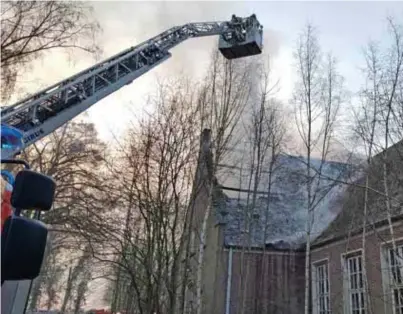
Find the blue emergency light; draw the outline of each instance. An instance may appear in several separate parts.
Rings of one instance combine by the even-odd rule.
[[[1,128],[1,147],[2,151],[7,150],[14,151],[18,151],[22,149],[23,145],[23,133],[19,130],[13,127],[8,126],[2,123]]]

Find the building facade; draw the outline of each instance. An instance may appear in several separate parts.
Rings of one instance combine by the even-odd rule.
[[[342,208],[339,214],[316,240],[312,248],[312,303],[313,313],[374,313],[399,314],[403,312],[403,141],[388,149],[386,154],[382,153],[374,157],[366,173],[347,189],[343,197]],[[387,195],[385,195],[385,180],[387,184]],[[369,189],[364,193],[366,184]],[[386,159],[386,168],[383,167]]]
[[[207,223],[207,236],[204,245],[203,263],[201,313],[234,314],[275,314],[304,314],[305,293],[305,225],[307,217],[304,213],[303,164],[298,156],[280,156],[277,171],[273,176],[271,194],[260,193],[260,197],[247,196],[252,193],[240,185],[236,188],[227,181],[212,176],[208,169],[212,163],[205,163],[206,158],[201,160],[195,186],[200,186],[200,182],[204,182],[204,191],[195,198],[194,207],[196,220],[192,222],[194,259],[198,258],[203,216],[208,206],[212,206]],[[313,225],[310,269],[309,312],[315,314],[344,313],[355,314],[368,313],[403,314],[403,258],[400,263],[398,257],[403,257],[403,152],[402,142],[388,150],[387,158],[389,197],[385,198],[381,191],[384,191],[382,164],[384,156],[377,156],[370,167],[351,184],[334,184],[351,177],[351,169],[340,163],[329,162],[322,166],[328,178],[334,176],[337,180],[328,180],[317,190],[325,196],[316,209],[316,221]],[[363,186],[367,174],[369,191],[365,197]],[[366,220],[364,218],[364,200],[367,196]],[[188,301],[194,300],[197,293],[193,290]],[[267,186],[259,186],[259,191],[267,191]],[[395,241],[391,242],[391,224]],[[208,179],[200,173],[209,173]],[[212,191],[212,198],[205,194]],[[208,135],[204,141],[212,141]],[[205,142],[204,147],[211,147]],[[398,254],[393,253],[393,246]]]

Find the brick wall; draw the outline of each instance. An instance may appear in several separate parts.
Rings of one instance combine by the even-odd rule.
[[[391,239],[388,226],[383,227],[378,228],[376,232],[369,230],[366,240],[366,263],[365,267],[367,276],[369,291],[372,307],[372,313],[377,314],[389,314],[393,313],[390,304],[390,300],[384,297],[381,266],[381,249],[382,243]],[[342,254],[351,251],[362,249],[362,237],[359,233],[348,240],[338,241],[312,250],[311,263],[325,259],[328,259],[329,265],[330,296],[330,301],[331,309],[333,314],[343,313],[343,288],[342,265]],[[395,234],[395,239],[403,238],[403,223],[402,221],[395,224],[394,230]]]
[[[303,308],[304,298],[304,253],[284,252],[269,251],[264,253],[262,251],[246,252],[243,255],[241,250],[233,250],[230,304],[230,314],[255,314],[265,313],[276,314],[300,314]],[[245,280],[246,293],[243,293],[241,281]],[[226,250],[227,257],[230,250]],[[240,312],[243,306],[244,311]],[[244,267],[240,267],[243,263]]]

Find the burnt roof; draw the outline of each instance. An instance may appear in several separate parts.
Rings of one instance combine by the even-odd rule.
[[[239,187],[243,190],[248,190],[248,181],[239,183],[239,178],[233,176],[224,180],[219,180],[222,185],[233,188],[233,191],[225,189],[219,196],[215,198],[215,207],[219,222],[225,225],[224,230],[225,245],[240,247],[244,246],[259,247],[271,247],[281,249],[288,249],[302,247],[305,242],[305,236],[307,212],[306,179],[306,159],[300,156],[280,155],[276,160],[272,173],[271,194],[260,193],[253,207],[252,193],[234,191]],[[337,216],[340,209],[340,201],[347,187],[335,181],[335,179],[345,179],[351,175],[351,168],[348,164],[328,161],[322,164],[322,174],[330,179],[316,178],[317,196],[317,205],[315,209],[316,220],[313,226],[313,238],[319,236]],[[269,174],[265,174],[258,187],[259,191],[268,191]],[[321,164],[320,159],[312,159],[313,172],[319,171]]]

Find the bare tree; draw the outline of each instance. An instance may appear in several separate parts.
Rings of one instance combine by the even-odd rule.
[[[202,87],[200,92],[199,103],[201,106],[201,123],[202,127],[209,127],[212,131],[214,155],[212,163],[212,172],[213,176],[216,174],[218,165],[226,158],[236,136],[236,130],[242,114],[250,99],[251,83],[250,77],[251,73],[251,69],[249,64],[243,60],[226,60],[216,51],[212,58],[212,62],[210,71],[204,81],[206,82]],[[197,262],[197,268],[195,282],[195,309],[196,313],[201,313],[203,307],[202,302],[202,282],[204,258],[204,253],[206,244],[207,228],[207,222],[210,216],[213,197],[214,184],[210,185],[209,198],[200,229],[194,231],[198,238],[192,238],[194,243],[198,243]],[[189,243],[190,247],[194,245]]]
[[[170,313],[184,311],[190,299],[196,301],[193,308],[196,312],[201,310],[203,260],[207,221],[211,211],[209,209],[200,219],[193,217],[192,202],[198,189],[191,190],[195,170],[200,128],[211,125],[215,135],[215,163],[218,164],[225,154],[240,116],[249,99],[250,88],[247,68],[245,64],[226,61],[216,55],[213,60],[212,71],[202,85],[197,99],[189,84],[162,85],[159,93],[150,104],[155,110],[152,115],[145,115],[131,130],[129,140],[121,146],[120,158],[115,158],[112,174],[114,186],[121,186],[119,198],[127,210],[125,216],[118,215],[130,228],[125,227],[119,231],[115,230],[113,250],[123,257],[109,260],[118,267],[117,274],[122,284],[117,284],[115,291],[121,290],[113,296],[116,311],[122,302],[126,308],[133,306],[141,313],[148,313],[165,309]],[[132,291],[135,300],[131,301],[120,297],[123,291]],[[125,246],[131,258],[120,253]],[[212,191],[209,191],[209,203],[211,203]],[[197,220],[201,223],[192,225]],[[183,257],[182,265],[178,262]]]
[[[198,107],[191,101],[192,89],[181,82],[160,85],[156,96],[151,98],[149,106],[153,112],[145,113],[128,131],[127,136],[122,140],[116,138],[116,154],[106,161],[111,186],[109,196],[116,199],[112,216],[100,216],[90,223],[94,225],[89,233],[83,227],[82,231],[91,243],[94,258],[115,268],[113,307],[115,312],[123,310],[138,313],[176,313],[182,279],[180,275],[182,254],[186,240],[183,235],[186,225],[193,175],[196,165],[198,137],[198,127],[194,120],[198,115]]]
[[[93,191],[103,191],[102,189],[105,184],[103,179],[100,175],[100,168],[97,168],[103,163],[103,156],[106,152],[106,146],[98,138],[97,133],[93,124],[71,122],[66,125],[41,141],[29,147],[23,151],[21,158],[28,161],[33,169],[50,176],[56,181],[57,185],[54,208],[50,211],[42,215],[41,219],[47,223],[53,225],[62,225],[79,223],[81,218],[89,215],[86,211],[85,202],[90,202],[96,200],[96,195]]]
[[[1,62],[2,72],[1,77],[2,89],[2,100],[8,100],[12,94],[17,81],[21,73],[25,73],[34,60],[43,57],[46,52],[57,48],[68,49],[80,49],[92,53],[100,50],[95,43],[95,36],[101,28],[92,16],[92,8],[88,3],[79,1],[3,1],[1,8]]]
[[[398,109],[400,104],[397,100],[397,90],[403,79],[403,25],[399,25],[394,22],[392,18],[388,18],[388,22],[393,43],[389,55],[387,55],[387,63],[385,67],[385,72],[383,84],[381,86],[381,104],[380,102],[384,134],[384,141],[382,157],[383,161],[383,178],[385,198],[385,205],[387,212],[387,217],[394,250],[396,253],[396,245],[394,237],[394,232],[392,222],[392,207],[393,207],[390,196],[390,188],[388,180],[390,176],[388,166],[388,152],[391,141],[392,144],[402,139],[399,135],[401,135],[403,130],[400,126],[401,122],[395,120],[394,117],[395,116],[394,112]],[[398,136],[396,140],[396,135]]]
[[[74,304],[73,311],[74,309],[74,314],[76,314],[80,313],[81,308],[85,301],[86,294],[88,293],[88,285],[92,277],[91,274],[91,270],[90,268],[87,264],[83,269],[82,273],[79,278],[79,282],[78,282],[75,295]]]
[[[403,80],[403,32],[402,25],[397,24],[392,18],[388,18],[389,33],[391,40],[391,45],[386,51],[382,50],[379,45],[373,42],[369,43],[365,51],[366,64],[364,71],[367,81],[365,86],[360,93],[362,106],[356,114],[356,127],[355,131],[365,149],[367,157],[367,171],[364,194],[364,203],[362,243],[363,249],[363,260],[364,266],[366,259],[366,227],[371,220],[370,216],[376,214],[379,210],[375,209],[373,205],[374,201],[370,199],[372,193],[370,179],[376,172],[383,183],[383,188],[375,187],[383,193],[381,197],[384,201],[385,215],[388,221],[393,250],[397,252],[392,218],[395,213],[396,203],[393,199],[396,195],[396,184],[399,180],[400,172],[395,170],[396,159],[403,160],[403,156],[398,146],[390,147],[402,139],[403,130],[400,118],[402,108],[401,97],[401,88]],[[366,299],[367,305],[371,310],[371,295],[369,290]],[[380,159],[374,160],[374,154],[379,153]]]
[[[306,174],[307,214],[306,239],[305,274],[305,314],[308,314],[309,308],[310,262],[310,251],[311,231],[315,216],[314,213],[315,208],[323,196],[320,179],[315,181],[315,175],[312,170],[313,166],[311,162],[312,157],[316,152],[320,157],[321,163],[318,171],[321,172],[324,163],[328,155],[334,135],[335,123],[340,105],[343,101],[342,94],[342,80],[336,69],[335,60],[330,54],[325,62],[320,48],[317,36],[312,25],[308,24],[299,40],[295,55],[297,65],[296,68],[298,76],[298,80],[296,84],[292,101],[295,107],[296,121],[298,131],[303,143],[303,147],[306,155]]]
[[[275,178],[275,174],[278,169],[277,161],[279,156],[285,147],[287,140],[286,124],[284,117],[284,112],[281,104],[275,98],[269,97],[267,91],[269,80],[269,70],[263,74],[263,92],[261,93],[262,103],[267,101],[266,108],[262,106],[260,110],[264,112],[258,115],[261,117],[256,125],[263,132],[258,132],[257,140],[263,142],[263,149],[265,157],[261,158],[263,169],[256,173],[259,177],[259,181],[263,180],[264,184],[267,188],[267,194],[266,207],[263,208],[264,212],[263,253],[261,261],[262,272],[264,275],[267,263],[265,252],[266,250],[266,240],[268,232],[270,209],[272,194],[272,190]],[[260,311],[265,311],[265,305],[263,301],[264,277],[262,276],[259,281],[260,288],[256,300]],[[257,192],[258,184],[255,184],[254,193],[254,199]],[[255,199],[252,203],[256,204]],[[259,126],[263,123],[263,127]],[[264,178],[261,177],[263,173]]]
[[[201,129],[208,128],[212,130],[212,137],[214,139],[215,163],[221,163],[226,158],[234,144],[240,137],[239,133],[241,129],[239,122],[244,111],[251,99],[252,78],[255,62],[255,60],[226,60],[218,51],[214,51],[211,60],[211,65],[209,71],[204,79],[199,91],[199,104],[201,111]]]
[[[259,189],[263,186],[268,186],[268,199],[270,199],[271,187],[273,176],[274,164],[282,146],[285,134],[284,123],[281,118],[282,113],[281,104],[274,98],[278,88],[278,82],[273,81],[270,65],[270,59],[261,61],[256,64],[255,73],[255,82],[258,88],[253,95],[252,107],[250,121],[246,131],[251,155],[249,159],[248,191],[244,216],[244,233],[241,257],[241,271],[240,298],[241,302],[240,313],[245,313],[245,304],[247,291],[246,286],[248,280],[249,268],[245,259],[245,251],[249,250],[251,246],[252,234],[251,218],[257,210],[257,197]],[[265,210],[264,234],[262,239],[266,239],[267,229],[267,219],[270,203],[268,200]],[[259,296],[256,296],[256,302],[258,302]],[[261,302],[259,306],[263,306]]]
[[[379,114],[379,92],[378,88],[381,75],[381,66],[376,45],[374,43],[370,43],[367,48],[365,55],[366,59],[366,66],[367,86],[361,92],[362,106],[361,111],[357,117],[357,127],[356,131],[363,142],[367,157],[367,166],[369,171],[374,153],[377,149],[375,143],[379,126],[377,121],[377,117]],[[367,173],[365,180],[362,232],[362,246],[363,250],[362,257],[363,265],[366,265],[366,234],[368,222],[369,190],[369,173]],[[371,297],[367,279],[365,275],[364,281],[366,293],[366,301],[369,307],[370,312],[372,312]]]
[[[59,297],[58,292],[62,286],[62,280],[63,268],[57,259],[58,250],[54,250],[54,247],[48,246],[48,253],[46,257],[46,261],[42,268],[41,278],[38,278],[37,283],[34,287],[33,296],[34,297],[31,302],[31,307],[34,308],[38,305],[38,297],[46,303],[46,309],[50,310],[54,304],[55,304],[59,301]],[[38,295],[41,291],[46,292]]]
[[[44,299],[48,298],[48,307],[51,307],[58,295],[52,291],[58,291],[61,286],[63,268],[57,259],[61,247],[60,244],[62,239],[55,237],[51,231],[48,236],[44,259],[41,268],[40,276],[35,279],[32,284],[29,303],[29,309],[32,311],[36,310]]]
[[[82,254],[78,259],[76,265],[70,267],[69,270],[63,299],[60,311],[61,313],[65,313],[67,309],[67,305],[71,298],[75,286],[83,275],[87,278],[88,269],[86,269],[90,260],[90,256],[91,252],[88,246],[84,250]],[[86,291],[84,291],[86,278],[83,279],[85,280],[81,282],[81,286],[78,287],[79,293],[76,297],[74,304],[75,312],[80,308],[81,303],[83,299],[83,295]]]
[[[97,169],[102,163],[101,152],[106,152],[105,147],[98,139],[94,125],[85,123],[70,123],[39,142],[24,150],[21,157],[29,162],[32,168],[42,173],[49,175],[54,178],[57,184],[54,207],[51,211],[42,214],[41,219],[53,228],[73,231],[88,220],[92,220],[91,213],[101,213],[105,208],[97,201],[98,193],[103,190],[104,183]],[[41,274],[32,284],[30,309],[36,308],[43,285],[50,286],[45,290],[60,293],[60,282],[56,280],[63,272],[61,266],[65,260],[66,250],[77,250],[77,246],[72,242],[73,238],[70,234],[62,232],[52,232],[47,245],[47,252]],[[92,209],[85,205],[92,204]]]

